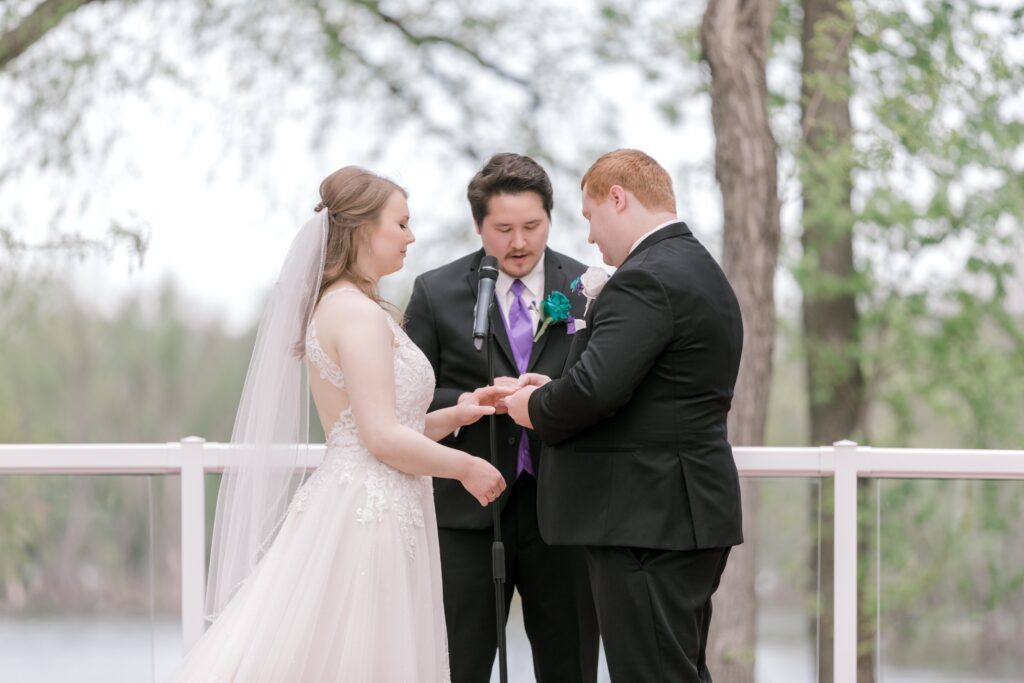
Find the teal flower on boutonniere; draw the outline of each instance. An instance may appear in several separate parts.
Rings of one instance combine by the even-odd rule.
[[[551,324],[564,323],[572,326],[573,319],[570,314],[571,304],[566,295],[558,291],[553,291],[541,303],[542,324],[534,338],[534,343],[540,338]]]

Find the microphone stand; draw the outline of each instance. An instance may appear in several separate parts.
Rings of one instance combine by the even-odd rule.
[[[505,626],[506,620],[504,598],[506,577],[505,553],[502,538],[499,507],[496,500],[491,504],[494,535],[492,547],[492,573],[495,591],[496,620],[500,683],[507,683],[508,678],[507,667],[507,648]],[[486,352],[488,371],[488,384],[493,387],[495,380],[494,365],[493,360],[494,334],[489,325],[486,342]],[[490,463],[498,469],[496,416],[493,414],[488,417],[489,421],[490,451]],[[490,306],[494,305],[492,300]]]

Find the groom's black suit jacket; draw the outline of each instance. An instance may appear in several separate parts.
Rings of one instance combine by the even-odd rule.
[[[477,352],[472,345],[472,331],[479,276],[478,267],[485,253],[480,250],[417,277],[406,313],[406,332],[433,365],[437,387],[430,411],[453,406],[462,393],[487,385],[488,381],[485,350]],[[492,526],[491,509],[482,507],[456,480],[434,478],[436,516],[440,527],[456,529],[486,529]],[[550,326],[534,345],[527,370],[555,377],[561,374],[572,338],[563,324]],[[585,301],[569,292],[569,284],[585,270],[583,264],[550,249],[545,249],[545,297],[553,291],[560,291],[570,297],[573,317],[582,318]],[[514,481],[518,445],[522,429],[506,415],[497,416],[498,468],[509,486],[496,503],[503,511]],[[510,343],[498,306],[496,302],[491,308],[490,327],[495,334],[494,365],[496,376],[519,377]],[[488,419],[484,419],[459,431],[458,436],[449,436],[441,442],[474,455],[488,458],[490,449]],[[542,451],[539,439],[532,432],[529,438],[535,473],[541,465]]]
[[[550,544],[617,546],[678,550],[732,546],[742,542],[739,481],[725,426],[740,362],[743,331],[739,304],[721,269],[682,221],[651,234],[634,250],[607,283],[587,314],[587,327],[575,334],[562,378],[536,390],[529,401],[530,419],[545,445],[539,476],[538,515],[542,537]]]

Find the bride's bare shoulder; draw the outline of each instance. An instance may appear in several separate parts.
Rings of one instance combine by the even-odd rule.
[[[313,316],[318,335],[338,339],[354,334],[364,335],[385,332],[390,335],[390,330],[385,319],[386,313],[377,303],[358,290],[340,288],[335,290],[328,290],[317,305]]]

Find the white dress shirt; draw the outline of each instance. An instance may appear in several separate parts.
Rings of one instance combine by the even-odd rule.
[[[648,237],[660,230],[681,220],[677,217],[676,217],[657,226],[640,237],[631,247],[629,253],[631,253]]]
[[[495,286],[495,291],[501,312],[507,327],[508,323],[508,313],[514,301],[514,295],[511,290],[512,285],[516,279],[521,279],[525,287],[521,295],[530,315],[534,331],[538,329],[540,321],[540,305],[544,295],[545,277],[545,256],[543,253],[531,272],[520,278],[514,278],[500,270]]]

